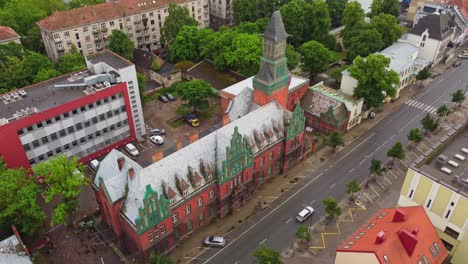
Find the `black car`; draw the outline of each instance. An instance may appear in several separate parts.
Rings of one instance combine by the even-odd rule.
[[[155,129],[151,129],[150,132],[150,136],[156,136],[165,135],[166,133],[167,132],[163,129],[159,128],[153,128]]]
[[[455,67],[457,67],[461,65],[462,63],[462,61],[460,60],[455,61],[452,65]]]
[[[175,98],[172,94],[168,93],[164,94],[164,95],[167,99],[171,101],[175,101],[176,99]]]
[[[169,99],[164,95],[160,95],[159,98],[160,101],[164,103],[170,102],[169,101]]]

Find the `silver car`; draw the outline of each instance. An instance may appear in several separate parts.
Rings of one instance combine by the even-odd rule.
[[[303,222],[308,218],[314,213],[314,209],[312,207],[308,206],[307,207],[300,211],[296,217],[297,220],[302,223]]]
[[[225,240],[223,237],[217,236],[209,236],[205,238],[203,242],[204,246],[218,247],[222,247],[221,248],[225,246]]]
[[[125,149],[131,156],[135,157],[139,155],[140,154],[138,150],[133,144],[129,143],[125,145]]]

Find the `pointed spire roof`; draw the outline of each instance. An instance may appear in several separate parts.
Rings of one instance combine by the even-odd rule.
[[[283,40],[286,40],[289,35],[286,31],[284,27],[284,25],[280,11],[274,11],[272,15],[269,22],[268,26],[264,34],[263,35],[265,38],[275,42],[276,43]]]

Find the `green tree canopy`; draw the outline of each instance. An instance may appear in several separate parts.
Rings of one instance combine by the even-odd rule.
[[[329,65],[334,59],[334,54],[322,44],[315,41],[310,41],[303,44],[299,49],[299,50],[303,57],[303,63],[301,67],[304,72],[308,72],[310,80],[313,80],[317,74],[323,72],[328,69]]]
[[[269,0],[233,0],[232,3],[233,16],[236,23],[240,24],[243,22],[252,22],[262,18],[270,16],[273,11],[276,10],[283,5],[289,2],[291,0],[277,0],[273,1]]]
[[[79,206],[78,201],[79,196],[84,185],[88,184],[88,179],[84,177],[83,172],[84,168],[83,164],[79,163],[76,157],[70,159],[65,155],[61,155],[57,156],[54,156],[43,162],[33,166],[34,175],[40,175],[44,177],[44,181],[49,187],[44,193],[47,204],[55,198],[60,198],[60,203],[55,208],[52,216],[51,225],[53,226],[57,224],[71,224],[74,213]],[[67,215],[69,220],[67,222]]]
[[[336,217],[341,215],[342,211],[342,209],[339,205],[337,201],[332,197],[329,197],[323,200],[323,204],[325,205],[325,211],[328,217],[332,219]]]
[[[346,191],[348,195],[349,194],[351,198],[353,197],[355,193],[359,192],[361,189],[361,188],[357,180],[355,179],[353,179],[353,180],[349,182],[345,185],[347,189]]]
[[[21,45],[14,42],[10,42],[10,43],[0,45],[0,63],[5,66],[6,66],[7,62],[7,57],[15,57],[21,60],[22,60],[25,54],[22,46]]]
[[[10,87],[4,87],[8,89],[19,88],[26,86],[30,84],[29,79],[30,81],[32,77],[27,67],[21,60],[16,57],[7,57],[7,67],[4,72],[4,76],[8,79],[7,84]]]
[[[371,161],[371,165],[369,169],[370,173],[370,176],[381,176],[386,172],[389,170],[384,166],[383,167],[382,161],[376,159],[372,159]]]
[[[403,28],[398,24],[398,20],[394,16],[387,14],[382,13],[376,16],[372,17],[370,24],[370,27],[376,30],[381,34],[381,38],[383,42],[383,48],[387,47],[391,45],[399,39],[403,33]]]
[[[457,106],[459,107],[461,106],[465,99],[465,94],[462,90],[458,89],[453,93],[451,94],[452,96],[452,102],[459,105]]]
[[[27,172],[23,169],[7,169],[0,156],[0,193],[3,195],[0,195],[0,225],[4,230],[9,229],[11,225],[15,225],[21,233],[24,233],[31,236],[43,225],[46,216],[41,207],[38,205],[37,200],[40,190],[33,177],[28,176]]]
[[[161,41],[169,46],[173,43],[177,35],[183,26],[198,26],[198,22],[194,18],[190,16],[189,11],[185,6],[179,6],[175,4],[169,4],[169,16],[166,17],[162,30],[161,37]]]
[[[176,62],[184,60],[191,60],[196,61],[200,60],[202,54],[201,53],[200,49],[204,42],[199,37],[202,32],[195,27],[191,26],[183,26],[177,35],[174,42],[169,48],[169,57],[172,62]],[[211,32],[208,34],[214,35],[213,31],[209,29],[205,29],[206,33]],[[211,40],[205,40],[206,41],[212,41]]]
[[[354,35],[348,40],[350,41],[345,42],[347,45],[348,53],[347,55],[348,59],[352,60],[358,56],[365,57],[380,50],[384,44],[382,40],[382,36],[379,31],[373,28],[365,28],[361,29],[355,29],[349,34]]]
[[[86,68],[86,64],[84,56],[82,54],[78,53],[75,46],[73,46],[72,51],[62,56],[57,60],[57,64],[56,66],[57,70],[61,72],[62,74],[66,74],[68,73]]]
[[[267,246],[262,245],[262,247],[253,252],[253,256],[255,257],[258,264],[281,264],[283,263],[281,259],[280,254],[276,251],[273,249],[265,247]]]
[[[419,80],[424,80],[430,77],[431,77],[431,73],[429,69],[429,67],[426,67],[424,68],[418,72],[418,73],[416,77]]]
[[[363,98],[367,107],[380,107],[387,96],[394,97],[396,94],[396,87],[399,83],[399,76],[395,71],[386,69],[390,63],[390,59],[380,54],[371,54],[365,60],[359,56],[354,60],[353,64],[348,69],[352,77],[358,81],[358,84],[354,91],[354,95],[359,98]]]
[[[44,81],[60,76],[61,74],[60,72],[52,68],[50,69],[42,69],[34,76],[33,83],[36,83]]]
[[[295,235],[297,239],[302,240],[309,241],[310,239],[310,234],[308,229],[306,225],[300,225]]]
[[[447,114],[448,114],[449,110],[446,104],[441,105],[439,108],[438,107],[436,112],[439,117],[441,117]]]
[[[437,126],[437,123],[433,117],[428,113],[427,113],[425,117],[421,120],[421,123],[425,132],[430,131],[432,132],[436,130]]]
[[[337,27],[341,26],[342,24],[344,10],[348,0],[326,0],[325,3],[327,4],[331,19],[331,22],[332,26]]]
[[[207,99],[211,96],[216,95],[217,91],[212,88],[206,81],[202,80],[193,80],[188,82],[180,83],[176,88],[176,93],[180,96],[183,101],[185,101],[184,106],[188,108],[192,108],[195,113],[197,113],[197,110],[202,110],[208,108],[208,103]]]
[[[414,128],[410,130],[407,136],[408,140],[415,144],[416,144],[422,141],[423,140],[423,136],[422,133],[419,128]]]
[[[331,76],[334,80],[335,78],[335,84],[338,88],[338,83],[340,83],[342,79],[342,72],[346,70],[349,66],[347,65],[342,65],[333,70],[332,74],[331,72]]]
[[[337,147],[340,146],[344,146],[344,141],[341,136],[339,132],[331,131],[328,135],[327,140],[326,138],[325,144],[331,147],[333,151],[334,152],[335,152]]]
[[[365,15],[364,10],[359,2],[355,1],[351,1],[351,2],[346,3],[345,8],[343,12],[343,16],[342,23],[345,27],[342,33],[346,35],[346,32],[352,31],[354,27],[358,24],[363,23]]]
[[[108,49],[131,61],[133,60],[133,55],[134,45],[128,34],[120,30],[116,30],[114,29],[111,34],[109,38],[109,42]]]
[[[289,70],[294,70],[299,64],[300,57],[300,53],[295,50],[294,46],[287,44],[286,49],[287,66]]]
[[[248,76],[253,75],[258,72],[259,67],[260,59],[262,55],[262,39],[258,35],[246,34],[242,33],[234,36],[231,46],[224,51],[224,57],[227,64],[232,67],[238,70],[239,73]]]
[[[401,160],[405,159],[406,155],[405,150],[403,144],[399,141],[398,141],[388,150],[387,155],[388,156],[393,158],[394,161],[396,159]]]
[[[30,51],[29,51],[22,61],[22,63],[28,72],[28,73],[30,77],[29,82],[32,82],[35,76],[42,70],[53,69],[53,63],[47,57],[36,52]]]
[[[67,6],[69,9],[82,7],[85,6],[89,6],[105,2],[105,0],[72,0],[67,3]]]
[[[373,0],[372,4],[371,5],[371,9],[370,16],[373,17],[378,15],[382,13],[391,15],[395,17],[395,18],[399,17],[400,13],[400,9],[399,2],[398,0]]]

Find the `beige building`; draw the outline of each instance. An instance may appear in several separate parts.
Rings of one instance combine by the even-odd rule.
[[[210,3],[210,25],[216,28],[221,26],[224,25],[230,25],[233,23],[233,19],[232,4],[233,0],[211,0]]]
[[[11,28],[7,26],[0,26],[0,44],[7,44],[11,42],[14,42],[18,44],[21,44],[20,40],[20,36]]]
[[[115,29],[125,31],[134,42],[135,47],[151,51],[161,47],[160,38],[165,19],[169,14],[168,10],[169,4],[174,3],[187,8],[191,16],[198,21],[200,29],[209,26],[209,7],[208,0],[119,0],[58,12],[38,22],[44,44],[49,58],[55,60],[72,49],[72,46],[76,46],[79,52],[86,56],[102,50],[108,45],[111,31]]]
[[[425,157],[422,157],[409,167],[404,183],[402,187],[398,204],[400,206],[409,206],[420,205],[424,207],[431,221],[452,258],[450,263],[465,263],[468,258],[468,236],[467,232],[468,226],[468,156],[468,129],[465,124],[464,128],[459,128],[459,133],[454,136],[450,137],[444,142],[438,142],[433,147],[434,151],[429,151],[425,153]]]

